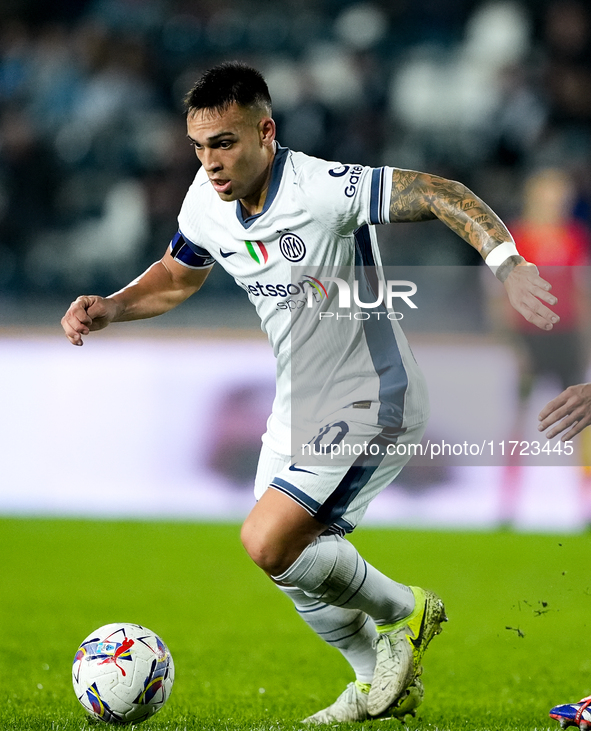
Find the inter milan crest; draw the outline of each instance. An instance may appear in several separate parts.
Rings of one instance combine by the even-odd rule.
[[[289,262],[298,262],[302,260],[306,253],[306,248],[302,239],[296,235],[290,232],[282,234],[279,243],[279,247],[282,254]]]

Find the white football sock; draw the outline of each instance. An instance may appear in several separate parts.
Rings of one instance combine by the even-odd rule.
[[[343,608],[326,604],[308,596],[301,590],[295,587],[278,586],[281,590],[291,598],[299,615],[325,642],[339,650],[354,670],[358,682],[371,684],[375,666],[375,652],[372,641],[378,636],[374,624],[368,615],[359,610]]]
[[[324,603],[349,609],[358,609],[369,615],[377,625],[390,625],[409,615],[414,608],[414,595],[409,587],[393,581],[365,561],[350,542],[337,535],[323,536],[316,539],[306,548],[288,570],[279,576],[272,577],[276,582],[301,589],[305,594]]]

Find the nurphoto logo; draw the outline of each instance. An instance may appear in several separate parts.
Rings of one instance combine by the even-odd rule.
[[[307,293],[307,307],[310,308],[319,302],[318,296],[328,299],[328,294],[325,283],[336,283],[338,290],[338,309],[352,310],[352,298],[355,306],[363,310],[380,308],[380,306],[385,305],[387,312],[380,311],[375,313],[357,312],[352,316],[356,319],[367,319],[372,315],[387,315],[388,319],[403,319],[403,313],[393,311],[393,300],[402,300],[410,309],[417,309],[417,305],[410,298],[417,293],[417,286],[414,282],[407,280],[377,280],[378,288],[377,294],[373,291],[374,301],[365,302],[361,300],[358,280],[354,280],[352,289],[347,280],[337,277],[323,277],[319,279],[307,275],[312,284]],[[320,319],[336,317],[338,319],[342,318],[351,319],[351,313],[346,315],[332,312],[322,312],[318,314]]]

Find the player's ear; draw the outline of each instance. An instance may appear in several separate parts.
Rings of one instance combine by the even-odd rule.
[[[259,123],[259,131],[261,143],[264,146],[269,146],[274,142],[276,134],[276,126],[274,120],[270,117],[263,117]]]

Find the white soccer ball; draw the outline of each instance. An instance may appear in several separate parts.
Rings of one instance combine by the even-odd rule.
[[[156,634],[141,625],[126,623],[113,623],[101,627],[91,634],[82,642],[75,655],[72,671],[74,690],[79,701],[91,716],[107,723],[116,724],[138,723],[147,719],[162,707],[170,695],[174,679],[174,663],[168,648]]]

